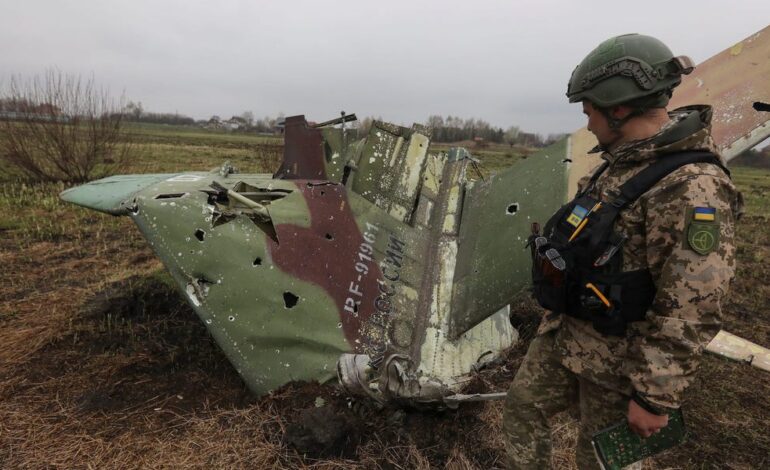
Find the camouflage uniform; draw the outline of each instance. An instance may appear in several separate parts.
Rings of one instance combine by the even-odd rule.
[[[656,295],[644,321],[630,323],[625,337],[605,336],[595,331],[590,322],[564,315],[547,314],[508,393],[504,414],[504,428],[509,465],[514,468],[547,468],[550,464],[550,431],[546,420],[552,414],[567,407],[571,400],[579,399],[581,415],[578,448],[579,468],[598,468],[590,444],[591,434],[626,417],[629,396],[634,391],[651,404],[662,409],[679,408],[682,400],[682,393],[693,380],[701,351],[720,329],[721,303],[735,270],[734,215],[740,212],[740,196],[726,174],[714,164],[697,163],[683,166],[669,175],[620,214],[615,229],[628,238],[622,249],[624,271],[649,268],[656,286]],[[688,150],[716,150],[710,135],[711,109],[705,105],[678,109],[671,114],[672,121],[651,138],[626,144],[602,157],[611,163],[590,194],[604,201],[609,199],[613,191],[656,159],[670,153]],[[716,247],[703,255],[695,251],[688,240],[687,230],[695,207],[715,208],[718,238]]]

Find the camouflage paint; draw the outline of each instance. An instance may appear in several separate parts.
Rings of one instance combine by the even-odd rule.
[[[474,364],[492,359],[515,339],[505,310],[489,316],[488,321],[454,343],[448,336],[452,307],[454,263],[466,181],[467,151],[456,150],[449,155],[428,155],[429,138],[418,125],[410,129],[377,122],[367,139],[347,145],[337,129],[311,129],[302,117],[287,119],[286,156],[276,179],[266,175],[238,175],[223,170],[206,173],[113,177],[69,190],[61,196],[66,200],[113,214],[130,214],[174,279],[178,287],[251,389],[259,395],[291,380],[327,380],[333,376],[335,364],[342,354],[361,354],[375,382],[399,369],[403,374],[382,389],[398,395],[437,399],[457,388]],[[231,191],[226,199],[213,201],[213,182]],[[302,178],[309,173],[340,176],[340,180]],[[266,208],[259,217],[250,206],[256,203]]]
[[[135,196],[137,211],[132,217],[193,307],[249,387],[256,393],[261,394],[292,380],[330,379],[334,373],[334,365],[339,354],[350,349],[350,343],[346,340],[334,299],[321,285],[303,282],[280,268],[281,256],[270,249],[274,242],[248,218],[241,216],[212,228],[211,211],[206,194],[199,191],[214,179],[227,185],[227,181],[217,175],[196,175],[202,177],[196,182],[167,181],[143,190]],[[268,205],[278,237],[290,238],[291,234],[311,230],[312,221],[307,202],[294,183],[240,178],[229,182],[244,181],[254,186],[278,188],[294,191],[284,198]],[[187,192],[187,195],[176,199],[155,199],[158,194]],[[291,294],[297,297],[296,305],[290,307],[283,296]]]
[[[358,257],[361,245],[368,243],[359,229],[349,203],[344,186],[339,184],[294,180],[297,190],[306,201],[310,223],[307,227],[281,223],[276,220],[275,226],[278,242],[268,239],[267,246],[270,258],[278,269],[299,281],[319,286],[337,304],[335,309],[340,315],[341,327],[347,341],[355,352],[370,352],[368,347],[377,347],[360,333],[373,316],[375,295],[383,278],[378,265],[369,259],[369,255]],[[348,298],[354,298],[352,305],[345,304]]]

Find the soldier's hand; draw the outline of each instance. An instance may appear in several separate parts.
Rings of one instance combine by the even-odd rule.
[[[666,427],[668,423],[668,415],[656,415],[645,410],[634,401],[629,399],[628,412],[627,418],[629,426],[634,432],[644,438],[648,437]]]

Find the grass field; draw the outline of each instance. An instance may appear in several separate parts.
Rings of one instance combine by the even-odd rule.
[[[376,409],[364,403],[355,404],[345,416],[355,431],[340,455],[300,455],[285,441],[303,410],[313,409],[318,397],[347,409],[347,399],[329,385],[291,384],[262,399],[253,398],[190,308],[174,290],[161,265],[129,219],[112,217],[65,204],[58,199],[62,184],[28,185],[5,181],[0,192],[0,262],[4,269],[4,281],[0,286],[0,468],[246,467],[250,468],[489,468],[500,465],[500,403],[486,403],[443,413]],[[645,464],[645,468],[766,468],[770,463],[770,374],[707,354],[696,383],[688,392],[686,414],[692,434],[685,446]],[[770,171],[734,168],[734,179],[746,198],[746,216],[738,223],[738,274],[724,312],[725,329],[764,345],[770,345],[770,215]],[[166,172],[213,169],[228,160],[245,172],[271,172],[278,166],[283,147],[280,139],[138,125],[139,153],[126,172]],[[575,468],[570,448],[576,436],[575,419],[569,412],[556,418],[554,468]],[[503,367],[479,373],[475,384],[483,389],[501,389],[510,379],[527,345],[523,343],[511,350]],[[475,151],[489,171],[506,166],[527,150],[500,148]],[[516,308],[526,314],[532,312],[525,302]]]

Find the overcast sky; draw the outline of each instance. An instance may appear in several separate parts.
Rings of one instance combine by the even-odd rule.
[[[310,120],[320,121],[338,116],[339,110],[377,116],[399,123],[424,122],[429,114],[482,118],[497,126],[518,125],[524,129],[544,133],[572,131],[584,123],[578,105],[568,105],[564,95],[569,75],[578,62],[604,38],[623,33],[636,32],[657,36],[677,54],[690,55],[697,63],[770,24],[770,0],[722,1],[586,1],[447,1],[269,1],[59,0],[0,0],[0,80],[12,74],[34,74],[54,65],[65,72],[94,76],[97,82],[144,105],[145,110],[180,113],[203,119],[215,114],[225,117],[251,110],[256,116],[306,114]]]

